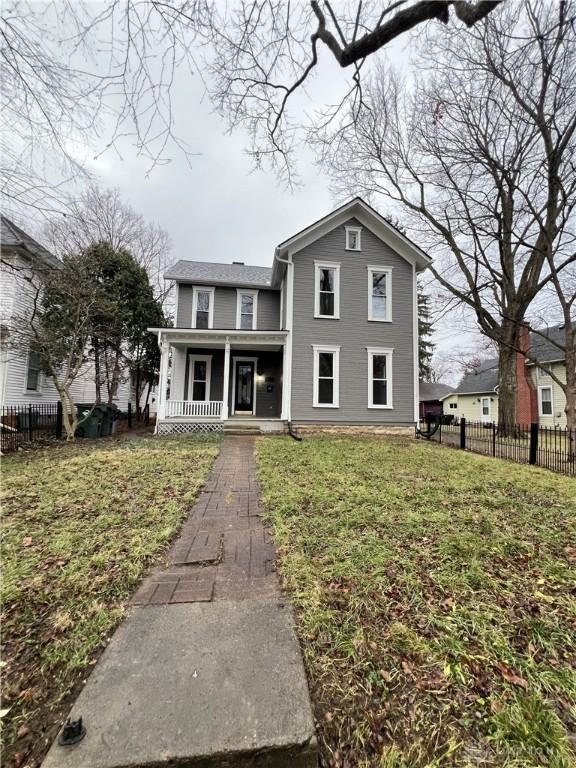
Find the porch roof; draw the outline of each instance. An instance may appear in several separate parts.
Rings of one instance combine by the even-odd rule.
[[[252,346],[269,345],[284,345],[288,331],[274,330],[243,330],[174,328],[149,328],[148,330],[158,336],[159,342],[165,341],[170,343],[208,345],[223,345],[227,342],[236,345]]]

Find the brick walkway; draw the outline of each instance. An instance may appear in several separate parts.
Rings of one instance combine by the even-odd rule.
[[[219,455],[192,511],[170,551],[167,568],[158,568],[146,578],[132,599],[132,604],[141,606],[174,603],[205,602],[222,599],[235,600],[250,598],[280,596],[274,565],[275,553],[272,539],[260,520],[259,487],[256,477],[253,438],[241,436],[225,436]]]

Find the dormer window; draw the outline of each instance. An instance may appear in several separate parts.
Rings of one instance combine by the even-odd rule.
[[[346,250],[361,251],[361,227],[346,227]]]
[[[193,308],[192,327],[198,329],[211,329],[213,326],[214,288],[195,287],[193,290]]]

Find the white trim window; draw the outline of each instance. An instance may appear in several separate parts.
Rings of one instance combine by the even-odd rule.
[[[339,362],[340,346],[319,346],[313,345],[314,360],[313,365],[313,407],[322,408],[339,408]]]
[[[237,305],[236,328],[244,330],[257,330],[257,314],[258,290],[253,290],[237,289]]]
[[[553,391],[551,386],[540,386],[538,389],[538,395],[539,415],[543,417],[553,417]]]
[[[393,407],[392,402],[392,356],[393,350],[389,348],[367,348],[368,358],[368,408],[381,409],[390,409]]]
[[[392,322],[392,268],[383,266],[368,266],[368,321]]]
[[[215,290],[213,287],[194,287],[193,292],[193,301],[192,328],[199,329],[213,329],[214,296]]]
[[[345,226],[346,236],[346,242],[345,249],[353,251],[361,251],[361,234],[362,228],[353,226]]]
[[[480,402],[481,420],[484,422],[488,422],[492,420],[491,415],[491,396],[484,396],[480,398]]]
[[[189,355],[189,367],[188,400],[196,402],[206,402],[210,400],[211,369],[212,355],[206,356]]]
[[[340,263],[323,262],[315,261],[315,296],[314,315],[316,318],[339,319],[340,307]]]
[[[28,393],[39,393],[41,389],[41,372],[40,357],[38,353],[30,350],[28,356],[27,364],[26,385],[25,391]]]

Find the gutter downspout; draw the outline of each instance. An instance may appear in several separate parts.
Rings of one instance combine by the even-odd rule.
[[[285,305],[286,320],[284,330],[288,331],[285,346],[285,362],[283,374],[283,409],[285,418],[289,426],[289,431],[291,434],[291,395],[292,373],[292,343],[293,321],[293,269],[294,267],[291,254],[286,258],[281,258],[279,248],[276,248],[274,258],[279,262],[287,265],[286,276],[286,288],[284,305]]]

